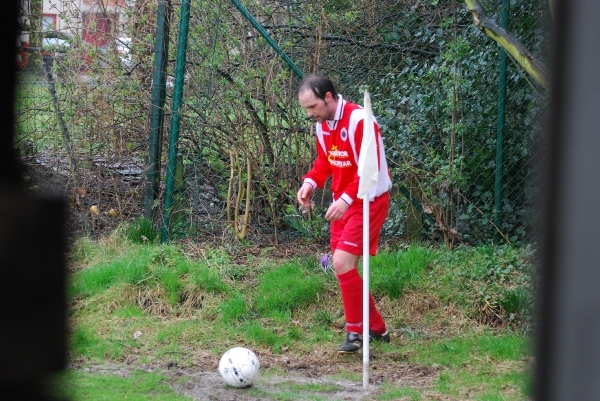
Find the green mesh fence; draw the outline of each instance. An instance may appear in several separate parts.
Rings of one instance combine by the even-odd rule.
[[[240,2],[304,74],[315,72],[329,75],[345,98],[361,104],[365,87],[369,89],[375,114],[381,126],[394,184],[391,212],[382,233],[384,242],[402,239],[456,243],[527,242],[534,212],[536,188],[535,171],[540,135],[538,116],[544,105],[545,91],[509,56],[506,71],[505,123],[501,148],[498,148],[498,102],[500,71],[500,47],[476,27],[464,1],[401,1],[355,2],[337,1],[244,1]],[[299,212],[295,199],[301,176],[310,168],[315,154],[314,123],[307,120],[295,97],[299,80],[290,67],[230,1],[192,0],[173,201],[169,223],[169,237],[204,236],[268,243],[323,239],[328,236],[324,212],[330,201],[327,190],[315,193],[315,209],[306,215]],[[143,193],[139,184],[122,185],[124,175],[115,173],[114,166],[125,159],[132,172],[146,167],[155,4],[148,2],[134,8],[124,29],[132,39],[132,64],[123,68],[117,57],[108,59],[109,67],[94,64],[86,70],[86,83],[65,77],[59,91],[74,144],[82,187],[89,188],[88,202],[102,202],[102,211],[119,206],[121,220],[142,215]],[[546,32],[546,1],[508,1],[508,30],[542,61]],[[180,3],[172,3],[164,130],[168,134],[177,49]],[[502,21],[502,1],[482,1],[489,17]],[[64,154],[59,131],[54,122],[55,142],[54,154]],[[160,224],[163,192],[154,205],[156,224]],[[58,69],[81,72],[76,62],[67,60]],[[502,150],[500,193],[497,176],[497,149]],[[112,173],[108,182],[91,186],[106,172]],[[101,222],[113,226],[117,221],[101,215]],[[97,113],[102,101],[106,101],[107,112]],[[115,195],[109,198],[103,192],[112,187]],[[165,136],[162,149],[165,156],[168,140]],[[93,163],[101,156],[105,163]],[[32,134],[26,129],[22,138]]]

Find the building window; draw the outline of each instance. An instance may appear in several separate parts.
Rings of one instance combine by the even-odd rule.
[[[57,18],[56,14],[43,14],[42,23],[42,31],[44,32],[56,30],[56,18]]]

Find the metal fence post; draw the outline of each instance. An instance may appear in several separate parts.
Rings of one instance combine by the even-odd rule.
[[[161,232],[161,242],[167,242],[169,238],[169,232],[172,202],[175,178],[175,173],[177,165],[177,143],[179,138],[180,122],[180,116],[179,109],[182,103],[187,47],[187,43],[189,27],[190,9],[191,0],[183,0],[180,17],[180,24],[177,53],[175,74],[174,91],[170,131],[169,136],[168,162],[166,178],[166,187],[163,214],[163,222]]]
[[[150,123],[149,145],[148,166],[146,180],[145,207],[145,215],[148,219],[152,219],[153,215],[153,204],[159,190],[160,176],[160,160],[164,115],[166,72],[168,47],[169,27],[168,19],[169,20],[171,5],[169,0],[159,0],[157,16],[157,24],[155,40],[155,55],[153,71],[152,96]]]
[[[277,44],[264,28],[260,25],[240,2],[236,0],[232,0],[232,2],[241,13],[246,18],[268,43],[282,58],[299,78],[302,79],[304,74],[299,68],[289,57]]]
[[[502,222],[502,212],[503,172],[504,133],[505,129],[505,105],[507,90],[506,86],[507,66],[507,55],[504,49],[500,47],[500,66],[499,83],[498,106],[497,131],[495,180],[495,195],[494,218],[494,223],[497,229],[496,238],[500,239],[501,226]],[[502,5],[502,28],[508,29],[508,0],[503,0]]]

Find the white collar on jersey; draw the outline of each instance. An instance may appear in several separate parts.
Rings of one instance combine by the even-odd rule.
[[[336,126],[338,121],[342,118],[343,107],[345,103],[345,101],[340,93],[339,95],[338,93],[338,100],[336,112],[333,120],[326,120],[329,128],[331,130],[335,129],[335,125]]]

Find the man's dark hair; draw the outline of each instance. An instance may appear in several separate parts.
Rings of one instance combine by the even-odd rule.
[[[311,90],[316,97],[320,99],[325,99],[326,92],[331,92],[332,96],[337,99],[337,92],[331,80],[327,77],[322,75],[316,74],[310,74],[304,78],[299,87],[298,93],[304,92],[306,90]]]

